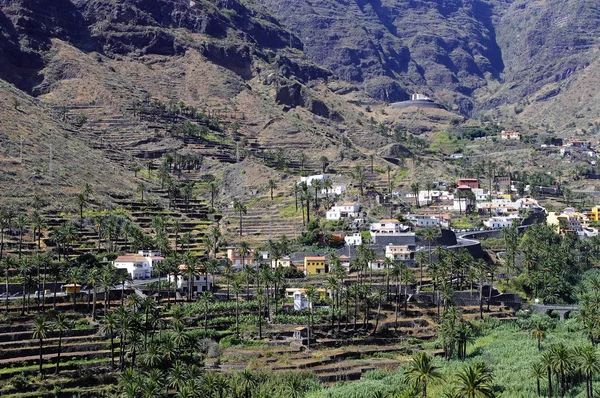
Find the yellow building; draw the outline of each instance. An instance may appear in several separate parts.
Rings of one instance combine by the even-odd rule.
[[[565,208],[563,213],[559,214],[555,212],[549,212],[546,218],[547,225],[553,226],[558,233],[565,233],[572,232],[577,233],[581,232],[588,221],[588,217],[584,214],[577,212],[571,208]]]
[[[81,285],[77,284],[66,284],[62,286],[62,290],[67,294],[71,294],[80,293],[81,291]]]
[[[590,221],[600,221],[600,206],[595,206],[597,207],[593,207],[590,212],[587,213],[587,216]]]
[[[319,274],[326,273],[327,269],[326,260],[324,256],[318,256],[314,257],[304,257],[304,270],[306,275]]]

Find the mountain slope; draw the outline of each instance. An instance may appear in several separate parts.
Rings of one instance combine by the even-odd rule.
[[[464,113],[470,112],[473,106],[470,97],[475,89],[487,85],[487,80],[498,79],[504,68],[501,51],[496,40],[494,21],[508,4],[504,2],[468,1],[433,1],[429,0],[409,1],[378,1],[350,0],[345,2],[296,0],[290,2],[278,0],[260,0],[300,37],[306,46],[306,52],[316,62],[331,69],[344,79],[362,84],[371,95],[384,101],[396,101],[406,99],[409,92],[420,91],[436,94],[436,98],[450,104],[457,104]]]
[[[600,7],[595,0],[442,0],[368,0],[324,1],[296,0],[284,2],[280,0],[259,0],[277,16],[305,43],[307,54],[317,63],[331,69],[341,77],[362,87],[374,97],[386,101],[404,100],[410,92],[423,91],[444,104],[468,115],[486,112],[505,121],[535,123],[528,115],[540,116],[540,112],[530,108],[548,109],[547,101],[570,108],[576,98],[566,93],[572,82],[590,79],[587,89],[582,81],[583,97],[593,97],[594,77],[582,71],[598,59],[597,47],[600,34]],[[549,116],[554,127],[573,123],[580,124],[582,113],[581,109]],[[593,121],[586,118],[582,125]]]

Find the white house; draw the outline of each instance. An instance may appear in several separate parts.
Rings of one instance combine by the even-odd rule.
[[[141,250],[136,254],[126,254],[116,258],[113,263],[117,269],[126,269],[132,279],[140,279],[151,278],[153,267],[159,263],[165,260],[161,255],[160,251],[146,250]]]
[[[408,214],[406,218],[411,221],[416,225],[420,227],[432,227],[436,226],[440,224],[440,218],[433,215],[424,215]]]
[[[341,195],[347,190],[347,186],[344,184],[338,184],[340,185],[335,185],[328,189],[323,188],[322,190],[321,188],[321,194],[325,194],[324,195],[328,194]]]
[[[359,233],[353,233],[355,234],[345,236],[344,239],[346,243],[346,245],[351,246],[360,246],[362,243],[362,235]]]
[[[419,93],[413,93],[411,96],[411,100],[414,101],[429,101],[432,99],[426,95]]]
[[[448,193],[447,191],[435,190],[428,191],[426,190],[421,190],[418,194],[418,200],[420,205],[422,206],[430,204],[441,201],[445,197],[447,197]],[[407,193],[406,198],[410,201],[414,201],[416,195],[412,193]]]
[[[339,220],[342,218],[357,217],[361,214],[359,213],[360,209],[360,205],[356,203],[344,203],[338,206],[334,206],[326,212],[326,216],[327,220]]]
[[[187,269],[187,265],[183,264],[178,267],[179,271],[178,275],[169,274],[169,280],[172,284],[175,281],[177,289],[183,293],[187,293],[189,286],[188,281],[188,277],[184,274]],[[206,288],[208,282],[208,291],[210,291],[212,287],[212,278],[210,275],[206,276],[201,272],[197,272],[192,281],[191,288],[192,292],[196,292],[200,293],[207,290]]]
[[[490,219],[483,222],[487,228],[495,229],[499,229],[506,228],[512,226],[514,221],[521,219],[516,215],[504,216],[506,217],[499,216],[490,218]]]
[[[514,212],[521,208],[521,204],[518,202],[514,202],[508,199],[492,199],[492,201],[478,203],[476,208],[483,210],[488,211],[495,214],[505,214],[509,213]]]
[[[380,234],[384,234],[389,233],[391,234],[404,232],[408,230],[408,226],[403,225],[400,221],[391,219],[383,219],[376,223],[372,223],[370,229],[371,233]]]
[[[322,182],[327,179],[328,179],[328,175],[322,174],[320,175],[315,175],[303,177],[301,177],[300,182],[304,182],[308,185],[306,186],[311,186],[312,182],[314,181],[318,181]]]

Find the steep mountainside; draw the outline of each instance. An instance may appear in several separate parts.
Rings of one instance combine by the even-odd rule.
[[[332,69],[341,77],[350,81],[364,84],[365,89],[373,96],[385,101],[395,101],[407,99],[407,93],[414,91],[424,91],[449,104],[457,104],[465,114],[472,110],[471,94],[478,88],[486,85],[488,80],[498,80],[504,69],[501,50],[496,39],[495,26],[500,15],[511,1],[411,0],[366,1],[362,0],[334,1],[321,1],[295,0],[290,2],[277,0],[260,0],[285,22],[305,42],[307,54],[318,63]]]
[[[293,184],[289,174],[321,169],[320,157],[327,156],[341,172],[393,140],[389,135],[373,135],[378,121],[338,93],[354,92],[340,83],[333,91],[327,84],[332,72],[318,66],[305,56],[300,40],[284,28],[258,4],[235,1],[129,0],[58,0],[51,3],[35,0],[8,0],[0,1],[0,78],[2,85],[0,108],[1,135],[8,166],[0,171],[4,184],[2,195],[27,201],[40,183],[46,186],[49,194],[80,192],[90,173],[96,172],[94,187],[108,201],[135,197],[140,181],[157,194],[151,199],[166,200],[167,194],[155,173],[164,155],[177,155],[193,166],[172,175],[181,183],[185,181],[207,182],[207,178],[237,179],[243,170],[246,183],[221,182],[229,188],[225,200],[263,192],[269,179],[277,180],[282,190]],[[33,173],[38,182],[20,185]]]
[[[412,91],[423,91],[445,104],[454,106],[465,114],[481,111],[501,109],[501,116],[533,122],[526,114],[541,115],[535,109],[527,110],[528,104],[541,103],[540,108],[549,110],[572,104],[575,98],[566,94],[572,82],[592,77],[583,70],[598,59],[597,48],[600,35],[600,7],[595,0],[384,0],[308,1],[259,0],[266,6],[300,37],[306,47],[307,54],[316,62],[331,69],[342,78],[360,85],[374,97],[387,101],[402,100]],[[562,113],[555,115],[546,115],[556,127],[576,119],[577,112]],[[595,86],[593,78],[583,96],[594,95],[590,88]],[[558,105],[546,106],[550,100]],[[592,103],[592,113],[598,111]],[[502,108],[507,102],[511,107]]]

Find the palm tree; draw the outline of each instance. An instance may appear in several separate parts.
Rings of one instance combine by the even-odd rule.
[[[305,167],[305,163],[307,162],[308,158],[305,153],[301,152],[300,157],[301,171],[302,175],[304,175]]]
[[[5,278],[5,289],[6,297],[5,299],[6,311],[8,314],[9,308],[9,283],[10,269],[17,268],[19,260],[7,255],[0,261],[1,269],[4,274]]]
[[[493,380],[493,373],[482,363],[467,366],[457,373],[458,384],[457,391],[467,398],[493,398],[495,395],[492,384]]]
[[[144,203],[144,194],[146,190],[146,185],[142,182],[141,181],[138,185],[137,190],[140,194],[141,192],[141,203]]]
[[[262,287],[257,288],[257,289],[255,297],[258,302],[258,313],[257,313],[259,332],[259,339],[262,339],[262,320],[264,315],[263,306],[266,297],[264,291]]]
[[[535,325],[531,331],[531,335],[537,340],[537,345],[538,351],[541,351],[541,340],[546,337],[546,330],[547,330],[546,326],[543,322],[539,321],[538,320]]]
[[[43,216],[39,214],[37,210],[36,210],[32,213],[31,220],[32,226],[34,229],[34,235],[33,233],[34,240],[37,235],[38,251],[40,248],[41,250],[41,243],[42,229],[46,228],[47,226],[46,222]],[[36,233],[37,230],[37,234]]]
[[[233,205],[234,211],[236,211],[239,215],[239,235],[241,238],[243,231],[243,215],[247,214],[247,207],[240,201],[236,199],[235,198]]]
[[[34,326],[33,330],[32,337],[39,340],[39,374],[43,377],[43,341],[47,336],[50,331],[50,325],[47,320],[45,316],[39,314],[34,321]]]
[[[313,180],[311,184],[315,191],[314,203],[314,207],[317,211],[319,208],[318,193],[322,187],[323,185],[321,181],[322,180]]]
[[[83,223],[83,210],[87,205],[87,201],[86,197],[84,193],[81,193],[77,195],[77,204],[79,208],[80,212],[80,218],[82,225]]]
[[[541,389],[540,380],[545,377],[546,373],[546,372],[542,363],[540,362],[536,362],[531,366],[529,375],[536,378],[537,394],[539,398],[541,395]]]
[[[552,374],[554,371],[554,366],[552,353],[549,351],[542,354],[541,362],[540,362],[544,370],[547,374],[548,386],[548,396],[551,397],[555,395],[553,395],[552,380]]]
[[[313,312],[314,305],[319,298],[319,294],[315,286],[311,285],[311,286],[307,287],[305,293],[307,300],[309,309],[308,314],[308,321],[307,323],[308,327],[307,344],[307,348],[310,349],[311,329],[312,326]]]
[[[19,272],[22,282],[23,295],[21,316],[25,315],[25,304],[26,300],[25,299],[28,282],[28,280],[31,276],[30,274],[33,268],[31,262],[29,258],[23,258],[19,265]]]
[[[563,343],[559,343],[554,346],[550,350],[552,361],[553,367],[558,373],[560,377],[561,397],[564,397],[566,393],[566,376],[571,369],[573,365],[572,357],[571,352]]]
[[[592,346],[587,346],[579,351],[579,368],[585,376],[586,380],[586,388],[587,398],[591,398],[594,397],[593,388],[593,380],[594,374],[600,372],[600,363],[595,348]]]
[[[420,273],[419,278],[419,290],[422,289],[423,273],[423,265],[425,262],[425,254],[423,251],[419,251],[418,253],[417,251],[416,259],[417,263],[419,266]]]
[[[378,308],[377,309],[376,321],[373,333],[377,333],[377,329],[379,321],[379,319],[381,311],[381,305],[384,300],[387,296],[385,290],[383,289],[377,289],[374,294],[374,298],[377,303]]]
[[[251,279],[253,279],[254,271],[251,265],[249,264],[244,264],[242,268],[242,274],[245,280],[246,284],[246,300],[250,301],[249,288],[249,287]]]
[[[28,219],[24,214],[19,214],[16,219],[15,221],[15,225],[18,229],[19,233],[18,248],[18,258],[21,259],[22,255],[22,248],[23,238],[24,232],[27,227]]]
[[[268,188],[270,191],[270,195],[272,201],[273,199],[273,191],[278,187],[273,179],[269,179],[268,182]]]
[[[6,210],[0,209],[0,261],[3,256],[4,242],[5,230],[11,228],[12,224],[12,220],[13,214],[11,210]]]
[[[102,334],[108,335],[110,339],[111,355],[111,365],[114,369],[115,365],[114,360],[114,340],[115,332],[118,326],[118,320],[115,312],[107,312],[101,320],[101,326],[100,330]]]
[[[99,281],[100,275],[100,270],[96,268],[93,268],[88,270],[86,274],[86,283],[92,286],[93,292],[93,300],[92,319],[95,323],[96,319],[97,291],[97,286]],[[89,310],[89,298],[88,300],[88,312]],[[89,296],[89,290],[88,292],[88,298]]]
[[[223,266],[223,268],[222,272],[226,279],[226,283],[227,287],[226,289],[227,295],[227,299],[229,302],[230,296],[230,281],[233,274],[233,265],[230,261],[226,261]]]
[[[207,336],[208,330],[208,314],[210,303],[212,302],[213,298],[213,297],[212,293],[208,291],[204,291],[200,297],[199,301],[202,306],[204,310],[204,330],[205,336]]]
[[[326,156],[322,155],[319,159],[320,163],[321,161],[322,169],[322,173],[325,174],[327,166],[329,162],[329,160]]]
[[[244,397],[246,398],[250,398],[252,394],[251,393],[252,390],[257,386],[258,382],[255,376],[249,369],[245,369],[244,371],[240,373],[241,380],[244,391]]]
[[[216,181],[211,181],[209,184],[209,189],[211,197],[211,208],[214,209],[214,205],[215,199],[218,195],[219,191],[219,187]]]
[[[417,352],[413,357],[406,371],[406,383],[413,383],[421,389],[422,394],[422,398],[427,398],[427,386],[429,382],[442,378],[442,374],[440,373],[439,368],[432,363],[432,359],[424,352]]]
[[[236,338],[239,338],[239,295],[243,290],[243,288],[241,284],[238,280],[234,280],[231,285],[231,289],[235,295],[236,304],[235,309],[235,330]]]
[[[295,183],[293,186],[292,190],[295,197],[295,210],[297,213],[298,209],[298,195],[301,191],[301,188],[299,184]]]
[[[415,182],[410,185],[410,190],[413,195],[415,195],[415,205],[418,209],[419,205],[419,198],[420,184],[417,182]]]
[[[392,170],[392,166],[389,164],[388,163],[386,168],[387,170],[388,188],[390,195],[392,194],[392,188],[391,177],[390,175]]]
[[[363,166],[359,165],[356,165],[351,173],[352,178],[354,179],[356,183],[359,187],[360,192],[360,196],[362,197],[364,192],[364,187],[366,179],[366,177]]]
[[[71,326],[69,321],[67,317],[64,313],[57,313],[54,318],[52,322],[52,328],[56,331],[58,331],[58,343],[57,358],[55,374],[59,374],[60,359],[62,343],[63,332],[69,330]]]
[[[426,190],[428,195],[427,198],[427,205],[429,206],[431,203],[431,199],[430,192],[435,188],[435,184],[433,182],[429,181],[427,183],[426,181],[425,188]]]

